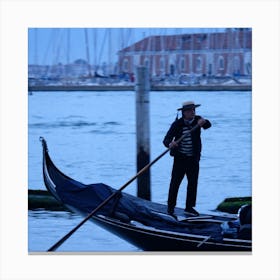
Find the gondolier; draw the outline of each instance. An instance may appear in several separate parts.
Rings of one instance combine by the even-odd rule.
[[[174,158],[173,166],[168,197],[168,212],[170,215],[174,215],[174,209],[176,205],[178,191],[181,183],[185,175],[186,175],[188,181],[187,188],[186,205],[185,212],[187,212],[196,215],[200,215],[194,208],[196,204],[197,189],[199,170],[199,164],[202,146],[201,143],[201,127],[207,129],[211,127],[210,121],[200,116],[196,115],[195,110],[201,104],[196,104],[192,101],[188,101],[183,103],[181,108],[177,109],[182,112],[182,117],[174,121],[168,131],[163,141],[165,146],[171,148],[171,154]],[[187,135],[179,143],[175,142],[183,135]],[[196,126],[198,127],[191,133],[187,133]]]

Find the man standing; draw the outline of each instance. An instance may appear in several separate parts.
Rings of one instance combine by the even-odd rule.
[[[199,164],[202,145],[201,144],[201,127],[207,129],[211,127],[211,123],[207,120],[195,114],[195,109],[201,104],[196,104],[192,101],[187,101],[182,104],[182,108],[177,109],[182,111],[182,117],[173,122],[164,139],[163,142],[165,146],[171,148],[170,154],[174,157],[174,160],[168,198],[168,212],[170,215],[174,215],[174,209],[176,205],[178,192],[181,182],[186,174],[188,180],[185,212],[198,216],[199,214],[194,208],[196,203],[197,189],[199,170]],[[179,143],[175,142],[183,135],[185,135],[183,139]],[[191,128],[195,129],[190,133]]]

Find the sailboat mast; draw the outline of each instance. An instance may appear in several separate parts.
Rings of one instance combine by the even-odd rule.
[[[88,35],[87,28],[84,29],[85,37],[86,53],[86,57],[88,68],[88,76],[91,77],[91,73],[90,58],[89,48],[88,39]]]
[[[34,41],[35,46],[34,57],[34,64],[37,65],[38,65],[38,37],[37,28],[35,28],[34,31],[34,38],[35,36]]]
[[[70,63],[70,47],[71,33],[71,29],[67,29],[67,50],[66,48],[67,54],[67,65],[71,64]]]
[[[107,71],[109,75],[112,74],[112,70],[111,72],[112,66],[111,68],[112,64],[112,40],[111,36],[112,36],[111,32],[112,34],[111,30],[112,32],[111,28],[108,28],[108,67]]]
[[[94,28],[93,31],[93,42],[94,58],[94,73],[98,72],[97,71],[97,29]]]

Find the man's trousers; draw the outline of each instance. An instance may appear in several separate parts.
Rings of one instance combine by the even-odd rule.
[[[176,155],[174,158],[171,181],[170,183],[168,199],[168,209],[173,210],[176,205],[177,197],[180,185],[185,175],[186,175],[188,183],[187,185],[186,208],[194,207],[196,203],[197,190],[199,170],[199,162],[193,157],[189,156],[185,156]]]

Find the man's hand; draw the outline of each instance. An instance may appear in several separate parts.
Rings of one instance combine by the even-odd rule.
[[[200,118],[197,123],[198,123],[198,124],[201,128],[206,122],[207,121],[203,118]]]
[[[171,149],[177,147],[178,147],[178,143],[176,141],[172,141],[169,145],[169,149],[170,147]]]

